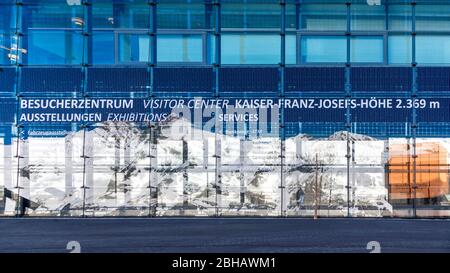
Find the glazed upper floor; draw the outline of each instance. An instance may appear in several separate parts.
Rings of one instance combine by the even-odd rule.
[[[208,65],[212,64],[231,65],[279,65],[338,64],[401,65],[450,65],[450,1],[406,0],[229,0],[77,0],[2,0],[0,6],[0,65],[13,65],[17,63],[28,65],[136,65],[155,64]]]

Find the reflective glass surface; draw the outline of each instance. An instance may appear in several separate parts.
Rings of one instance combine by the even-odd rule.
[[[388,5],[388,26],[389,30],[404,31],[411,31],[412,29],[412,7],[413,6],[404,4],[405,5],[398,5],[394,4],[392,5]]]
[[[352,4],[351,7],[351,30],[364,30],[368,31],[379,30],[385,30],[386,14],[386,9],[385,5],[378,5],[356,4]]]
[[[407,64],[411,63],[412,59],[412,37],[407,35],[391,35],[388,39],[388,62],[391,64]]]
[[[251,34],[247,35],[239,34],[223,34],[221,43],[222,51],[222,64],[278,64],[280,61],[280,35]]]
[[[16,7],[13,5],[4,5],[0,4],[0,33],[4,33],[13,32],[15,28],[16,24],[16,15],[15,17],[16,11]]]
[[[416,7],[416,31],[450,31],[450,5],[435,5],[437,4],[430,5],[418,4]]]
[[[119,34],[119,62],[122,63],[145,62],[149,62],[150,47],[149,38],[147,35],[129,34]]]
[[[17,41],[16,37],[8,34],[1,34],[0,32],[0,64],[3,65],[14,64],[19,57],[15,48],[17,48]]]
[[[81,5],[69,5],[64,2],[53,2],[51,3],[41,4],[37,3],[24,6],[23,10],[24,16],[23,15],[25,30],[29,28],[58,28],[81,29],[85,23],[83,13],[83,9]]]
[[[92,24],[93,28],[149,28],[149,7],[145,1],[105,1],[101,0],[92,4]]]
[[[450,36],[426,35],[417,35],[416,40],[416,59],[417,63],[422,64],[450,64]]]
[[[211,27],[211,20],[210,22],[211,11],[207,11],[207,15],[205,15],[206,11],[205,5],[199,4],[162,4],[164,3],[158,5],[157,10],[157,24],[158,28],[163,29],[202,29]]]
[[[351,44],[350,54],[351,54],[350,58],[351,62],[360,63],[382,63],[384,58],[383,49],[384,48],[383,43],[383,37],[381,36],[376,37],[372,36],[357,36],[355,37],[351,37],[351,41],[350,46]]]
[[[450,149],[450,4],[445,1],[416,0],[415,7],[407,0],[371,1],[312,0],[286,1],[285,10],[278,0],[221,0],[221,6],[202,0],[161,0],[152,5],[146,0],[90,0],[87,6],[80,0],[23,0],[19,6],[12,0],[0,1],[0,216],[26,215],[33,216],[228,216],[375,217],[450,217],[449,153]],[[149,99],[271,99],[288,98],[283,108],[267,112],[263,107],[227,109],[211,108],[185,115],[174,114],[168,119],[152,122],[120,117],[140,111],[158,115],[159,107],[142,108],[142,100]],[[28,99],[38,100],[77,99],[87,101],[91,99],[133,100],[135,108],[115,107],[101,110],[84,107],[74,110],[100,112],[107,121],[44,121],[22,119],[31,108],[21,108],[21,101]],[[394,99],[394,108],[349,109],[323,106],[325,101],[344,100],[350,97],[355,100]],[[258,122],[222,121],[246,116],[258,114]],[[293,106],[296,100],[308,104],[309,98],[324,108]],[[36,112],[70,114],[72,110],[40,109]],[[284,51],[286,66],[281,65]],[[283,33],[286,42],[282,51]]]
[[[346,62],[347,58],[346,55],[347,49],[346,51],[347,46],[346,37],[332,36],[304,36],[301,40],[301,56],[302,63],[341,63]]]
[[[197,62],[199,63],[203,61],[202,49],[203,47],[203,40],[201,35],[158,35],[158,62],[187,62],[185,63],[193,62]]]
[[[301,29],[308,30],[320,30],[333,31],[338,30],[345,31],[347,27],[347,12],[345,4],[329,4],[325,5],[321,4],[306,4],[302,5],[301,4],[300,13]]]
[[[238,4],[222,4],[222,27],[225,28],[279,28],[281,16],[279,4],[250,4],[246,5]]]
[[[92,38],[92,59],[94,64],[115,64],[115,36],[114,32],[104,31],[94,31]]]
[[[28,41],[28,46],[27,63],[31,65],[54,64],[82,64],[83,48],[83,39],[80,32],[66,31],[58,31],[54,30],[50,31],[44,31],[32,30],[25,37]],[[53,43],[48,41],[59,41]]]

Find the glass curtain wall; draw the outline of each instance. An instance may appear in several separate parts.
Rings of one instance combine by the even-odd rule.
[[[53,98],[82,100],[111,98],[120,99],[249,99],[293,100],[298,99],[357,99],[388,98],[414,102],[423,98],[448,104],[450,89],[447,73],[450,60],[449,5],[439,1],[413,1],[267,0],[172,0],[168,1],[122,0],[77,1],[25,0],[19,5],[13,0],[0,2],[0,119],[0,215],[61,216],[241,216],[372,217],[450,217],[449,170],[450,129],[448,114],[435,119],[423,110],[406,106],[392,114],[381,110],[365,111],[349,108],[324,112],[295,112],[283,102],[274,109],[247,109],[247,114],[258,115],[261,120],[240,122],[219,120],[222,109],[204,109],[199,118],[180,115],[166,122],[94,122],[38,123],[20,121],[20,100]],[[227,109],[232,114],[239,114],[240,109]]]

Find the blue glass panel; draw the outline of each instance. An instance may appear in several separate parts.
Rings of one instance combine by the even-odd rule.
[[[425,30],[432,31],[450,31],[450,5],[437,5],[433,4],[429,5],[424,5],[418,4],[416,7],[416,30],[421,31]]]
[[[350,55],[351,62],[368,63],[379,63],[383,62],[384,53],[383,52],[383,36],[358,36],[351,38],[351,57]]]
[[[339,63],[346,62],[346,57],[347,47],[346,36],[303,36],[301,40],[301,57],[303,63]]]
[[[276,93],[278,89],[278,77],[279,73],[278,68],[220,68],[220,90],[223,92],[272,92]]]
[[[336,30],[341,30],[345,31],[347,28],[347,9],[344,2],[341,4],[301,4],[300,10],[301,28],[307,30],[325,30],[329,31]]]
[[[288,67],[286,70],[286,75],[285,88],[287,92],[339,92],[344,91],[345,83],[345,73],[344,68],[340,67]]]
[[[428,35],[417,35],[416,40],[416,62],[420,64],[446,64],[450,63],[450,36]]]
[[[3,68],[1,69],[0,70],[0,93],[4,93],[2,92],[8,93],[12,93],[14,92],[15,74],[15,69],[13,68]]]
[[[294,5],[289,5],[286,5],[286,20],[285,27],[288,29],[295,29],[296,27],[296,6]]]
[[[148,90],[149,75],[146,68],[88,68],[88,88],[89,92],[103,92],[109,95],[119,92],[147,92]]]
[[[8,34],[1,34],[0,32],[0,64],[4,65],[13,64],[16,62],[17,56],[17,51],[13,48],[17,48],[16,37]]]
[[[388,26],[389,30],[410,31],[412,30],[412,5],[409,4],[405,5],[395,5],[392,4],[388,5]]]
[[[412,89],[412,73],[411,68],[405,67],[354,67],[351,71],[351,80],[352,90],[355,92],[406,92]]]
[[[351,30],[385,30],[385,23],[386,13],[384,5],[378,5],[356,4],[351,4]]]
[[[418,67],[418,79],[419,91],[426,92],[441,92],[450,91],[450,68],[438,67]]]
[[[78,92],[82,92],[82,72],[80,68],[49,68],[25,67],[22,69],[21,86],[21,92],[25,93],[41,93],[48,92],[47,94],[51,96],[60,95],[69,95],[66,93]]]
[[[213,35],[208,35],[207,42],[207,49],[206,49],[208,54],[207,55],[207,63],[210,64],[214,63],[216,61],[215,58],[215,52],[216,48],[215,45],[215,36]]]
[[[275,34],[271,35],[272,34],[223,34],[221,42],[221,56],[223,64],[278,64],[280,61],[280,49],[281,43],[280,36]]]
[[[82,36],[80,32],[62,31],[54,31],[33,31],[29,33],[28,40],[29,49],[28,52],[28,64],[82,64],[83,46]]]
[[[203,58],[202,50],[203,42],[201,35],[158,35],[157,42],[158,62],[202,62]]]
[[[92,56],[94,64],[115,64],[115,54],[114,50],[115,46],[114,39],[115,36],[113,32],[102,32],[93,32],[92,41]]]
[[[149,7],[145,0],[140,0],[129,3],[125,1],[93,1],[92,10],[92,23],[94,28],[149,28]]]
[[[222,4],[222,27],[225,28],[280,28],[281,10],[279,4]]]
[[[149,62],[150,46],[150,40],[148,36],[143,34],[142,35],[128,34],[119,34],[119,62],[122,63]]]
[[[57,28],[69,28],[78,29],[82,28],[84,23],[83,14],[83,5],[70,5],[65,1],[60,2],[44,3],[31,3],[23,6],[23,16],[25,31],[30,28],[48,28],[52,27]]]
[[[208,68],[155,68],[155,92],[197,92],[201,91],[206,92],[212,92],[213,82],[213,77],[214,75],[212,69]]]
[[[201,29],[206,28],[207,24],[210,24],[210,21],[206,21],[205,10],[205,6],[201,4],[166,4],[162,3],[157,5],[157,27],[160,29]],[[208,16],[210,16],[212,12],[208,12]]]
[[[1,5],[0,3],[0,33],[10,33],[14,31],[15,27],[15,20],[16,6],[14,5]]]
[[[391,64],[404,64],[411,63],[412,59],[412,37],[408,35],[393,35],[388,37],[388,62]]]
[[[285,59],[286,64],[296,64],[296,55],[297,51],[296,47],[297,41],[296,43],[297,37],[296,35],[286,35],[285,38],[286,36]]]

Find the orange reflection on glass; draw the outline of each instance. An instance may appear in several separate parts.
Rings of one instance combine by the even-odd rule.
[[[424,199],[440,197],[449,193],[448,170],[448,151],[441,143],[435,142],[427,142],[416,144],[416,198],[420,199]],[[388,169],[390,192],[391,199],[414,199],[414,160],[412,146],[408,147],[408,144],[394,144],[389,146],[389,162]]]

